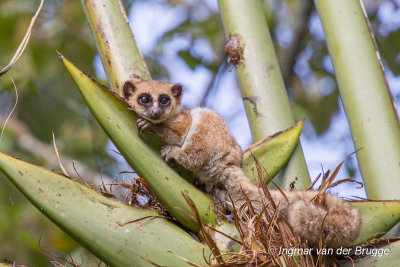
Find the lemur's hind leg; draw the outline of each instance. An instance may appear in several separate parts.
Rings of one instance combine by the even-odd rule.
[[[169,164],[173,159],[180,165],[184,167],[185,169],[194,170],[198,169],[203,166],[207,159],[204,151],[198,150],[194,150],[186,148],[184,149],[181,147],[173,145],[165,145],[161,151],[161,155],[164,160]]]

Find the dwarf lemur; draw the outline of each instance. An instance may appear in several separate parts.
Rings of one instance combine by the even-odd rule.
[[[164,145],[161,151],[161,156],[168,162],[175,161],[185,168],[194,172],[207,193],[214,197],[226,210],[232,210],[232,205],[229,194],[237,208],[246,201],[244,194],[248,196],[259,213],[262,208],[260,190],[246,176],[241,168],[242,158],[242,151],[230,132],[224,120],[214,111],[204,108],[195,108],[191,110],[181,109],[182,88],[181,84],[171,84],[158,81],[144,81],[138,82],[126,81],[123,87],[124,98],[134,112],[138,115],[137,126],[140,133],[149,128],[160,137]],[[328,247],[336,247],[348,245],[357,237],[360,229],[361,221],[359,211],[337,196],[326,194],[323,203],[318,203],[311,199],[318,193],[314,191],[292,191],[284,190],[285,198],[279,190],[270,190],[271,196],[292,227],[295,233],[309,241],[311,245],[317,246],[321,236]]]

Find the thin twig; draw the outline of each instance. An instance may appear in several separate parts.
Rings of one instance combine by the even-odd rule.
[[[68,173],[62,164],[60,158],[58,150],[56,145],[54,132],[52,132],[53,139],[53,143],[56,154],[58,159],[59,165],[62,170],[65,176],[66,175],[68,177],[70,177]]]
[[[41,2],[38,9],[33,17],[32,16],[31,22],[25,35],[23,39],[13,57],[8,65],[3,68],[0,72],[0,77],[4,74],[8,72],[11,68],[21,56],[23,53],[29,41],[32,31],[32,29],[41,10],[43,6],[45,0],[41,0]]]
[[[296,23],[297,27],[295,29],[294,35],[291,44],[289,48],[285,50],[285,55],[282,66],[282,71],[285,83],[287,87],[290,87],[293,79],[294,73],[293,69],[296,62],[296,59],[298,55],[302,50],[304,46],[303,41],[305,38],[308,27],[308,22],[312,13],[313,9],[313,0],[304,0],[303,3],[302,9]]]
[[[3,134],[7,124],[18,103],[19,98],[18,93],[18,91],[14,81],[12,77],[7,74],[7,75],[10,79],[11,80],[15,90],[16,96],[16,100],[14,105],[7,117],[4,123],[0,136],[0,146],[1,146]]]

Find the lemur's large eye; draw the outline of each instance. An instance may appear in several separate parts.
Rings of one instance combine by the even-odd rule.
[[[142,105],[148,105],[152,103],[152,99],[151,96],[150,96],[146,94],[141,94],[143,95],[140,95],[138,99],[138,103]]]
[[[162,106],[168,106],[170,103],[170,97],[167,95],[161,95],[159,98],[159,104]]]

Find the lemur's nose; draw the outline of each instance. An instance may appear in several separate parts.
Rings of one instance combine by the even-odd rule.
[[[159,108],[153,108],[151,111],[151,116],[155,119],[159,119],[162,115],[162,110]]]

